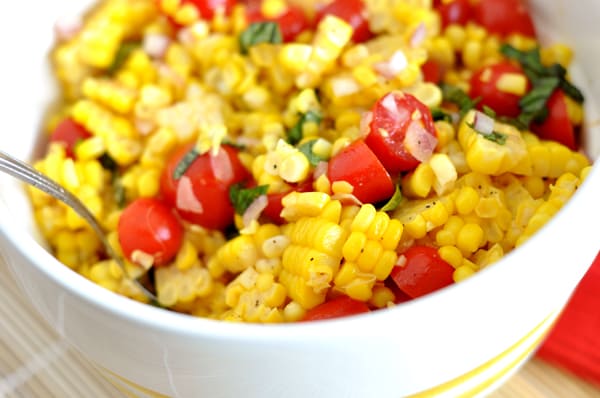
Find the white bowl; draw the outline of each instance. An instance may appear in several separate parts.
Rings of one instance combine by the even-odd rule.
[[[491,267],[464,282],[391,309],[327,322],[268,326],[225,323],[168,312],[115,295],[70,271],[47,252],[37,232],[23,186],[6,175],[0,175],[0,246],[26,295],[48,322],[122,389],[139,396],[208,397],[348,397],[451,396],[484,394],[504,379],[536,349],[600,248],[597,229],[600,224],[600,166],[596,165],[583,185],[566,206],[528,242]],[[0,7],[3,59],[1,78],[2,129],[0,148],[22,159],[35,158],[41,116],[56,95],[45,56],[52,43],[52,29],[55,19],[88,6],[91,1],[57,0],[50,2],[3,2]],[[595,101],[600,100],[600,89],[594,77],[600,58],[599,4],[596,0],[578,1],[530,1],[543,37],[561,37],[575,49],[577,65],[574,75],[586,94],[587,123],[585,148],[593,160],[600,155],[599,119]]]

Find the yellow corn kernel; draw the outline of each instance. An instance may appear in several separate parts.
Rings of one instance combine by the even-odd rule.
[[[313,50],[312,46],[306,44],[294,43],[289,43],[282,46],[282,47],[279,53],[279,61],[283,67],[285,67],[289,72],[297,74],[305,70],[310,60],[311,54]]]
[[[475,271],[470,267],[466,266],[461,266],[457,268],[456,268],[453,274],[453,280],[457,283],[462,281],[474,275]]]
[[[283,209],[281,213],[282,217],[289,221],[293,221],[303,217],[313,217],[319,215],[331,199],[328,194],[320,192],[300,192],[294,191],[285,196],[282,200]]]
[[[479,68],[482,57],[483,47],[481,41],[467,39],[464,45],[462,53],[462,59],[464,64],[467,68],[471,70],[475,70]]]
[[[395,301],[395,296],[392,290],[387,287],[383,285],[376,284],[372,290],[372,296],[369,301],[369,303],[376,308],[385,308],[389,305]]]
[[[439,254],[442,259],[451,265],[456,269],[460,267],[463,263],[463,256],[461,251],[457,247],[450,245],[446,245],[448,246],[443,246],[438,249]]]
[[[472,212],[476,207],[479,201],[479,195],[475,189],[470,186],[466,186],[459,189],[457,196],[455,200],[455,204],[457,212],[462,215],[468,214]]]
[[[484,234],[483,230],[480,225],[473,223],[466,223],[459,231],[456,240],[456,246],[462,251],[466,253],[472,253],[476,251],[484,242]]]
[[[410,197],[424,198],[428,196],[432,188],[434,181],[434,173],[429,163],[420,163],[413,172],[406,175],[402,180],[402,191],[405,196]]]
[[[406,220],[403,224],[404,229],[412,238],[417,239],[423,238],[427,232],[427,222],[421,214],[417,214],[414,218]]]
[[[500,91],[506,93],[513,94],[519,96],[523,96],[527,90],[528,83],[527,79],[523,74],[517,73],[504,73],[499,78],[496,83],[496,88]]]
[[[183,271],[190,269],[192,266],[198,262],[198,253],[194,246],[188,240],[184,240],[178,253],[174,261],[175,266],[180,270]]]
[[[267,258],[280,258],[282,254],[286,247],[290,244],[290,240],[287,236],[283,235],[276,235],[264,240],[262,244],[262,251]]]
[[[432,83],[426,82],[422,82],[407,90],[429,108],[435,108],[440,106],[442,102],[442,92],[438,85]]]
[[[372,240],[367,240],[358,257],[356,260],[356,264],[361,271],[366,272],[371,272],[382,254],[383,250],[382,246],[379,242]]]
[[[435,121],[435,127],[437,134],[438,143],[437,144],[437,149],[445,148],[447,144],[454,140],[456,134],[455,131],[454,126],[450,123],[446,121]]]
[[[301,305],[294,301],[290,301],[284,308],[283,313],[284,318],[286,322],[295,322],[299,321],[303,319],[306,313],[306,311]]]
[[[385,231],[381,239],[382,245],[385,250],[396,250],[399,242],[402,236],[404,228],[402,222],[396,219],[390,219],[388,226]]]
[[[366,205],[362,205],[359,211],[352,222],[351,227],[352,231],[357,231],[366,232],[372,223],[375,219],[377,211],[373,205],[369,204],[364,204]]]
[[[238,273],[254,265],[258,256],[257,249],[252,237],[247,235],[241,235],[226,243],[225,245],[218,250],[216,256],[219,262],[223,265],[225,270],[235,273]]]
[[[106,151],[106,147],[103,139],[97,136],[93,136],[80,142],[79,144],[75,146],[74,150],[77,160],[88,160],[95,159],[101,156]]]
[[[448,40],[451,44],[453,48],[456,52],[460,52],[463,48],[467,37],[466,31],[464,27],[458,24],[449,24],[444,31],[444,35]]]
[[[161,171],[157,169],[149,169],[140,175],[139,179],[137,181],[137,190],[140,197],[154,197],[158,194],[160,187],[160,179]]]

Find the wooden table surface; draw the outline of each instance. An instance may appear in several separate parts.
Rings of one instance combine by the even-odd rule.
[[[52,331],[31,307],[16,286],[5,265],[0,261],[0,398],[121,398],[122,396],[112,385],[99,375],[94,367],[78,353],[70,349],[67,343]],[[534,357],[504,385],[489,398],[588,398],[600,397],[600,388],[579,379]]]

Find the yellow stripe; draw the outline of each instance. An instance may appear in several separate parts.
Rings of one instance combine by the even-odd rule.
[[[522,350],[520,354],[496,372],[479,384],[461,394],[453,395],[456,397],[472,397],[482,393],[503,377],[507,375],[525,360],[538,346],[545,337],[553,325],[557,317],[558,313],[554,313],[546,318],[535,328],[515,344],[498,356],[485,363],[479,367],[457,378],[428,390],[412,395],[406,398],[428,398],[444,394],[448,394],[451,390],[456,389],[465,384],[471,379],[489,371],[500,362],[512,354]],[[529,341],[534,335],[539,334],[533,341]]]
[[[545,337],[557,318],[558,312],[550,315],[530,332],[515,344],[498,356],[469,372],[443,384],[407,397],[408,398],[429,398],[445,394],[450,394],[455,389],[461,389],[474,378],[478,377],[487,372],[493,372],[490,377],[485,378],[482,382],[465,391],[457,392],[451,396],[458,397],[472,397],[482,393],[488,389],[495,383],[507,375],[525,360],[538,346]],[[147,389],[125,379],[102,367],[101,371],[106,372],[107,379],[129,398],[139,398],[135,394],[123,385],[119,385],[121,382],[147,396],[158,398],[169,398],[169,397]],[[510,356],[517,353],[519,354],[505,365],[498,370],[494,372],[493,368]]]

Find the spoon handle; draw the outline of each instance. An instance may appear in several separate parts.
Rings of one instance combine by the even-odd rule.
[[[151,302],[156,302],[156,298],[154,294],[149,291],[137,280],[129,277],[122,259],[116,252],[108,240],[104,232],[94,216],[80,200],[60,185],[28,164],[0,150],[0,170],[30,185],[35,187],[61,201],[70,207],[86,221],[94,231],[105,248],[108,254],[122,269],[127,278],[133,282]]]

